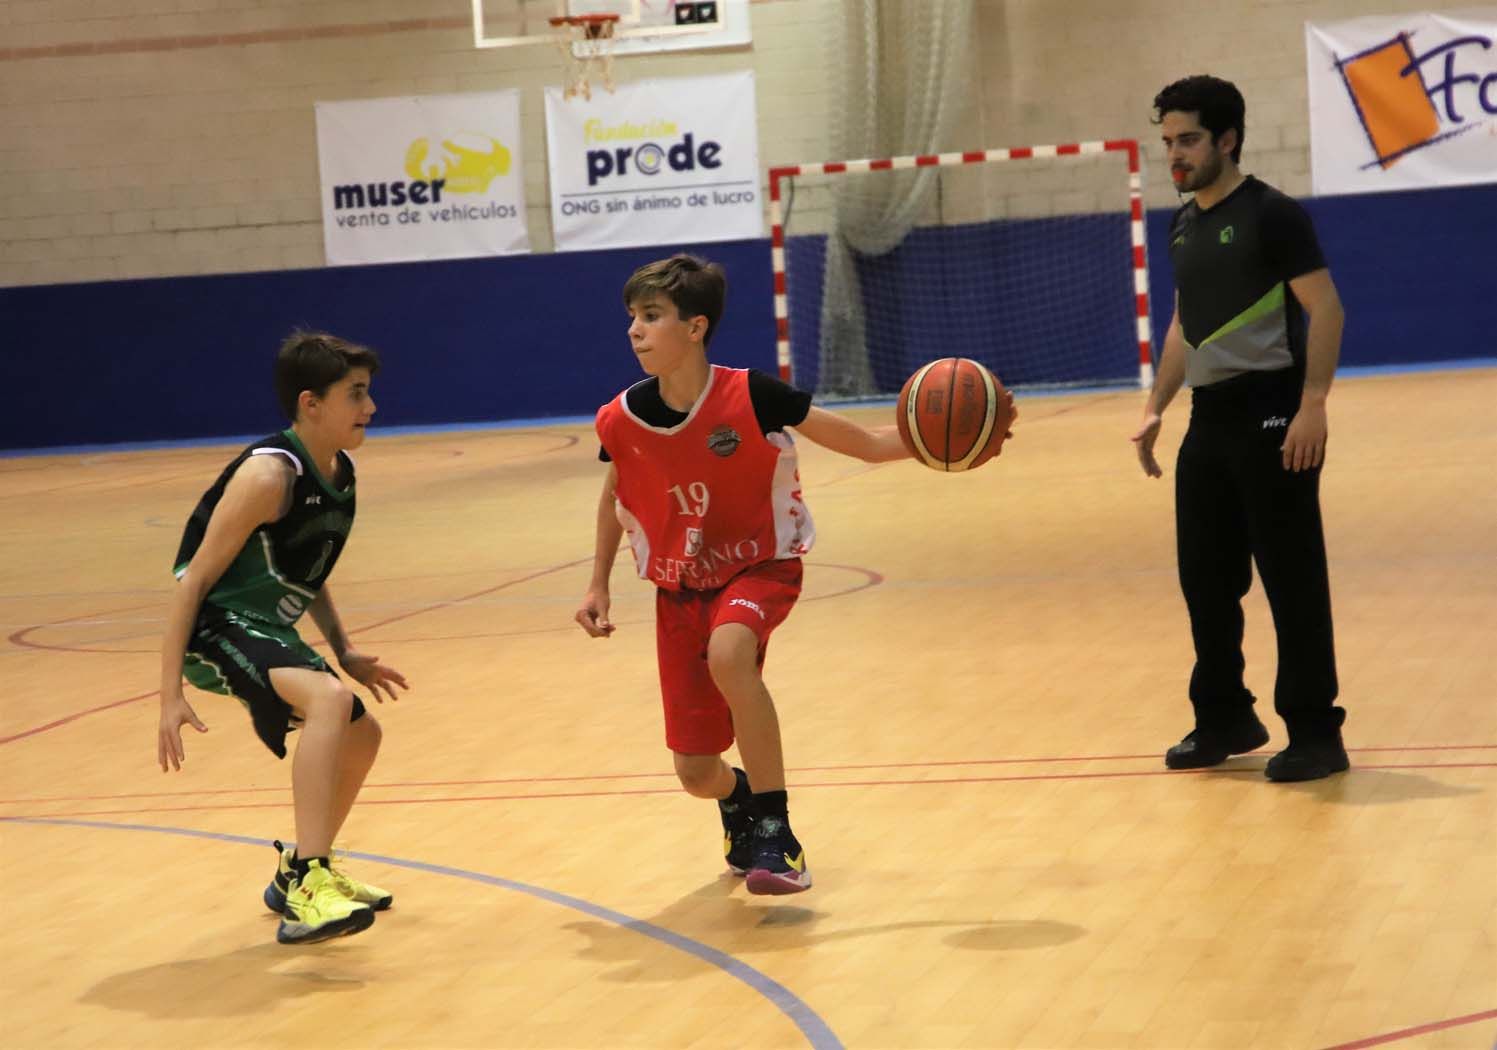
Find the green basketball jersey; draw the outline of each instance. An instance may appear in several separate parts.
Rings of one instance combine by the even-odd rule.
[[[186,525],[175,561],[174,573],[180,577],[201,544],[210,519],[234,472],[253,455],[282,456],[296,470],[289,507],[281,519],[261,525],[210,591],[205,601],[241,615],[270,624],[294,625],[325,583],[346,543],[355,515],[354,464],[346,452],[339,451],[339,474],[347,481],[340,489],[323,477],[292,429],[251,443],[228,465],[198,503]]]

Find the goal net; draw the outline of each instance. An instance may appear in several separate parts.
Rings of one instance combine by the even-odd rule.
[[[1113,141],[790,166],[769,171],[779,359],[781,374],[825,400],[891,396],[925,362],[948,355],[982,361],[1011,388],[1149,384],[1152,375],[1139,156],[1136,141]]]

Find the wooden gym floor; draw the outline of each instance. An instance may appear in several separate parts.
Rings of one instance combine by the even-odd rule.
[[[231,447],[0,459],[0,675],[1,1043],[8,1047],[1257,1047],[1490,1047],[1497,1023],[1497,369],[1342,378],[1335,389],[1324,497],[1351,772],[1301,787],[1264,782],[1262,752],[1205,773],[1167,773],[1160,754],[1188,728],[1189,635],[1174,572],[1172,477],[1145,479],[1127,441],[1141,405],[1136,391],[1022,399],[1018,435],[999,461],[971,475],[943,476],[908,463],[869,468],[801,442],[805,491],[819,530],[802,603],[774,639],[766,674],[785,728],[793,816],[817,882],[800,898],[752,899],[722,870],[715,809],[676,790],[659,724],[649,590],[622,560],[614,578],[616,636],[590,641],[570,620],[587,578],[600,467],[586,426],[374,436],[359,454],[361,517],[332,589],[358,644],[409,674],[415,691],[379,709],[386,747],[343,834],[353,869],[397,896],[370,932],[321,946],[282,948],[258,897],[275,864],[269,839],[292,836],[288,769],[260,746],[233,700],[188,693],[212,732],[188,735],[186,769],[166,777],[155,767],[157,648],[179,526]],[[1260,590],[1248,597],[1249,679],[1280,748],[1284,729],[1271,713],[1274,638]],[[1171,461],[1187,416],[1183,400],[1168,415],[1161,450]]]

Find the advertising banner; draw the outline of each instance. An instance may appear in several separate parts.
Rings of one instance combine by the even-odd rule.
[[[561,88],[547,88],[545,95],[553,224],[558,251],[763,237],[754,77],[750,71],[698,78],[660,79],[618,85],[616,92],[594,91],[591,101],[564,98]]]
[[[1315,194],[1338,194],[1497,182],[1497,8],[1490,13],[1465,16],[1418,13],[1306,24],[1312,179]]]
[[[509,254],[529,251],[525,214],[518,90],[487,93],[316,103],[316,113],[326,258],[329,265],[341,265]]]

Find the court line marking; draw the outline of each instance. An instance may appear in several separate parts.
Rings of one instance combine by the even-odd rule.
[[[561,571],[591,563],[594,559],[589,556],[535,571],[459,598],[442,600],[350,630],[350,636],[362,634],[425,613],[460,604],[491,593]],[[159,689],[74,713],[49,723],[0,738],[0,746],[23,739],[61,726],[89,715],[159,695]],[[885,583],[885,577],[877,571],[861,567],[816,562],[814,567],[840,569],[862,574],[866,578],[864,583],[841,591],[805,598],[808,602],[851,594]],[[69,649],[31,641],[25,637],[30,632],[52,624],[41,624],[19,630],[10,635],[8,641],[20,647],[55,651],[120,653],[120,650]],[[89,613],[55,622],[59,624],[86,618]],[[550,628],[546,630],[571,629],[569,624],[567,628]]]
[[[845,781],[791,782],[787,788],[797,791],[820,788],[934,786],[1112,779],[1148,777],[1215,777],[1248,774],[1263,776],[1261,765],[1199,770],[1119,770],[1065,773]],[[451,803],[600,798],[679,794],[679,787],[668,786],[594,791],[571,791],[395,798],[359,798],[360,806],[446,804]],[[147,813],[203,812],[248,809],[288,808],[292,803],[288,798],[274,801],[218,803],[182,806],[139,805],[127,808],[35,814],[0,815],[0,819],[36,819],[42,817],[85,817],[137,815]],[[1406,763],[1358,764],[1350,772],[1377,770],[1497,769],[1497,762],[1467,762],[1463,763]]]
[[[428,873],[467,879],[563,906],[655,940],[690,955],[721,970],[760,993],[790,1019],[817,1050],[840,1050],[842,1044],[827,1024],[807,1004],[782,984],[730,955],[645,920],[639,920],[588,901],[548,889],[488,874],[351,850],[349,857]],[[181,828],[50,818],[0,817],[7,822],[111,830],[142,831],[207,839],[261,847],[265,842],[251,837]],[[1324,1050],[1363,1050],[1417,1036],[1497,1018],[1497,1008],[1388,1032],[1330,1046]]]
[[[52,446],[33,448],[0,449],[0,473],[18,472],[28,468],[7,461],[56,456],[87,456],[97,458],[153,451],[193,451],[218,447],[243,446],[264,436],[262,432],[250,434]],[[510,431],[508,436],[553,437],[548,432],[558,425],[592,423],[593,416],[584,417],[544,418],[483,423],[396,425],[375,425],[369,434],[370,439],[405,436],[442,436],[455,433],[470,433],[476,438],[485,436],[484,431]],[[523,455],[542,455],[572,447],[581,440],[578,435],[560,435],[564,442],[557,447]],[[167,462],[167,456],[150,462]]]
[[[788,774],[840,772],[875,769],[924,769],[971,766],[1030,765],[1146,760],[1156,760],[1159,752],[1143,754],[1021,757],[851,763],[787,768]],[[425,781],[366,782],[361,790],[386,790],[428,787],[469,787],[481,785],[564,783],[674,778],[672,771],[536,776]],[[291,791],[289,785],[153,792],[133,792],[96,795],[40,797],[0,799],[0,805],[120,800],[262,793]],[[1497,750],[1497,744],[1411,745],[1353,747],[1345,749],[1350,753],[1479,751]],[[1261,749],[1240,757],[1268,754]],[[1357,764],[1356,768],[1395,768]],[[1429,764],[1427,768],[1438,768],[1440,764]]]
[[[0,738],[0,745],[29,737],[64,725],[82,718],[88,715],[108,710],[153,697],[159,695],[159,689],[70,714],[43,725],[8,736]]]
[[[64,625],[131,625],[164,623],[164,617],[130,618],[117,617],[95,618],[87,613],[65,619],[19,627],[5,639],[20,649],[99,655],[138,655],[159,653],[159,646],[148,649],[102,648],[42,642],[30,637],[34,632]],[[483,638],[506,638],[545,634],[575,633],[577,625],[568,619],[554,626],[448,635],[366,639],[370,645],[413,644],[447,641],[466,641]],[[863,576],[863,581],[831,591],[800,597],[799,605],[847,596],[888,582],[880,572],[862,567],[815,561],[811,568],[841,570]],[[484,592],[448,599],[352,630],[349,634],[360,634],[440,608],[471,604],[489,592]],[[536,571],[492,590],[531,580],[556,571],[588,563],[593,559],[585,558],[557,567]],[[654,625],[653,615],[648,618],[614,620],[617,626]],[[144,636],[155,637],[161,633],[159,628],[145,635],[129,634],[117,636],[110,641],[125,641]],[[326,641],[320,638],[306,643],[315,648],[327,649]],[[160,609],[158,604],[130,607]],[[381,603],[373,608],[390,607],[396,603]],[[340,608],[359,608],[341,602]]]
[[[457,599],[444,600],[355,629],[350,635],[359,633],[448,606],[556,572],[592,562],[590,557],[539,570]],[[0,738],[0,745],[11,743],[61,726],[89,715],[159,695],[159,689],[121,700],[78,712],[49,723]],[[19,646],[35,648],[52,649],[58,648],[28,641],[24,638],[34,627],[12,633],[8,640]]]
[[[1485,1020],[1497,1019],[1497,1008],[1459,1017],[1424,1024],[1340,1044],[1325,1048],[1325,1050],[1357,1050],[1385,1044],[1420,1035],[1462,1026]]]
[[[347,851],[342,854],[351,858],[481,883],[561,906],[652,939],[713,966],[762,995],[796,1026],[815,1050],[842,1050],[843,1045],[827,1023],[791,990],[750,965],[725,952],[658,925],[561,892],[481,872],[370,853]],[[267,842],[261,838],[177,827],[43,818],[0,818],[11,822],[111,830],[147,832],[213,840],[264,848]]]
[[[139,469],[142,476],[132,476],[122,479],[116,477],[106,481],[94,477],[33,489],[22,493],[27,497],[43,496],[80,488],[107,491],[161,484],[199,475],[194,471],[164,474],[148,469],[152,463],[131,464],[131,469]],[[568,449],[580,442],[579,436],[566,434],[548,435],[535,434],[559,439],[560,443],[538,451],[529,451],[491,458],[488,463],[496,464],[534,458]],[[438,450],[450,458],[466,456],[466,450],[458,448]],[[404,448],[420,449],[420,445],[409,445]],[[246,438],[246,443],[256,439]],[[389,456],[388,451],[381,456]]]
[[[111,455],[141,451],[191,449],[216,446],[242,445],[258,438],[261,434],[245,434],[199,437],[0,449],[0,462],[36,457],[86,454]],[[594,414],[519,418],[476,422],[377,425],[369,437],[400,436],[422,436],[468,433],[478,435],[488,431],[542,431],[563,427],[593,427]],[[1343,379],[1437,372],[1468,372],[1497,368],[1497,356],[1481,356],[1438,361],[1339,366],[1336,376]],[[1089,386],[1017,388],[1017,393],[1027,400],[1072,397],[1090,397],[1100,402],[1110,395],[1135,395],[1140,391],[1123,380]],[[835,403],[836,409],[891,407],[898,398],[891,394],[882,396]],[[9,463],[3,463],[0,474],[15,468]]]

